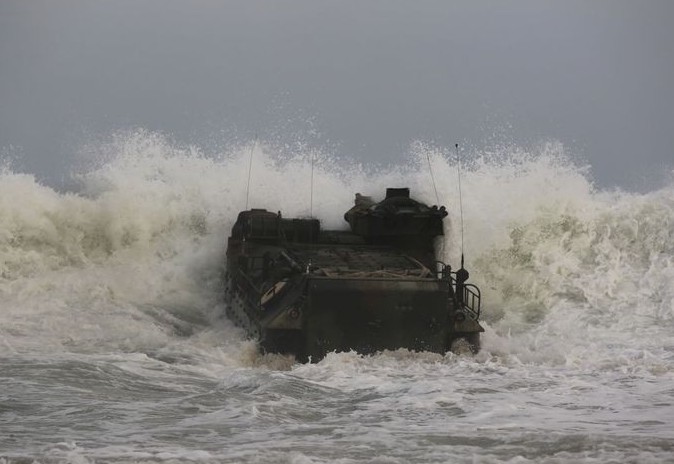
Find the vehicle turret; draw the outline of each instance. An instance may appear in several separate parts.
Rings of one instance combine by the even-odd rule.
[[[448,215],[444,207],[428,206],[411,198],[409,188],[387,188],[386,197],[380,202],[374,202],[371,198],[356,194],[355,205],[344,214],[345,220],[350,224],[352,232],[363,237],[370,242],[381,241],[387,241],[392,238],[409,241],[426,241],[443,234],[443,227],[442,220]]]

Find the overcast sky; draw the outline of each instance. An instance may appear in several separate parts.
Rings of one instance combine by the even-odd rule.
[[[674,0],[487,1],[361,0],[222,0],[109,0],[65,1],[0,0],[0,152],[20,158],[19,166],[52,183],[67,171],[72,153],[95,136],[138,127],[170,133],[179,142],[205,144],[220,137],[277,139],[302,137],[358,161],[399,161],[415,139],[430,140],[449,147],[457,140],[478,147],[494,143],[494,134],[523,147],[547,140],[560,140],[571,153],[589,161],[599,186],[640,189],[674,168]]]

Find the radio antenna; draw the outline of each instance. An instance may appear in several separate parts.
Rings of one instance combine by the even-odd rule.
[[[429,169],[430,175],[431,177],[434,190],[436,198],[436,204],[440,207],[440,203],[438,194],[434,178],[431,162],[429,153],[427,151],[427,154],[426,152]]]
[[[246,199],[245,210],[248,210],[249,198],[250,187],[252,168],[253,157],[253,153],[258,141],[258,137],[255,133],[255,138],[250,150],[249,157],[249,164],[247,184],[246,195]]]
[[[461,159],[460,155],[459,146],[456,142],[455,146],[457,157],[457,164],[458,184],[459,196],[460,212],[461,234],[461,268],[463,268],[464,262],[464,229],[463,208],[462,199],[461,176]]]
[[[314,175],[314,163],[315,153],[311,152],[311,176],[310,203],[310,219],[313,219],[313,197]],[[313,244],[313,220],[310,220],[309,225],[309,242]],[[304,273],[309,274],[312,269],[312,260],[311,256],[310,256]]]
[[[313,218],[313,198],[314,176],[314,160],[315,156],[313,152],[311,154],[311,180],[310,201],[310,217]]]

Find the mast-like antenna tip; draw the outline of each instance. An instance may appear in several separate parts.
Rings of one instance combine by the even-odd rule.
[[[255,139],[251,147],[249,157],[249,163],[248,176],[246,192],[246,202],[245,209],[248,210],[249,198],[250,186],[252,169],[253,153],[258,141],[257,134],[256,132]]]
[[[432,183],[434,190],[436,198],[436,204],[439,205],[440,203],[439,197],[436,186],[433,173],[430,157],[430,155],[428,152],[426,153],[427,157],[428,163],[430,175],[431,175]]]
[[[461,177],[461,158],[458,143],[455,143],[456,152],[457,158],[457,170],[458,180],[459,202],[460,209],[461,231],[461,264],[463,268],[464,259],[463,255],[464,249],[464,229],[463,206],[462,198]]]

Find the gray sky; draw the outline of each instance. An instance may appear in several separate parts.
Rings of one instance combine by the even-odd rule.
[[[162,0],[0,0],[0,151],[20,158],[18,166],[53,184],[68,170],[73,151],[96,136],[138,127],[170,133],[180,142],[208,145],[207,140],[250,139],[257,132],[262,139],[292,141],[299,136],[360,161],[399,162],[413,140],[425,139],[450,147],[457,140],[478,147],[493,143],[495,133],[522,147],[550,139],[561,141],[572,153],[590,162],[597,184],[643,190],[674,168],[674,2],[670,0],[555,1],[293,0],[192,1]]]

